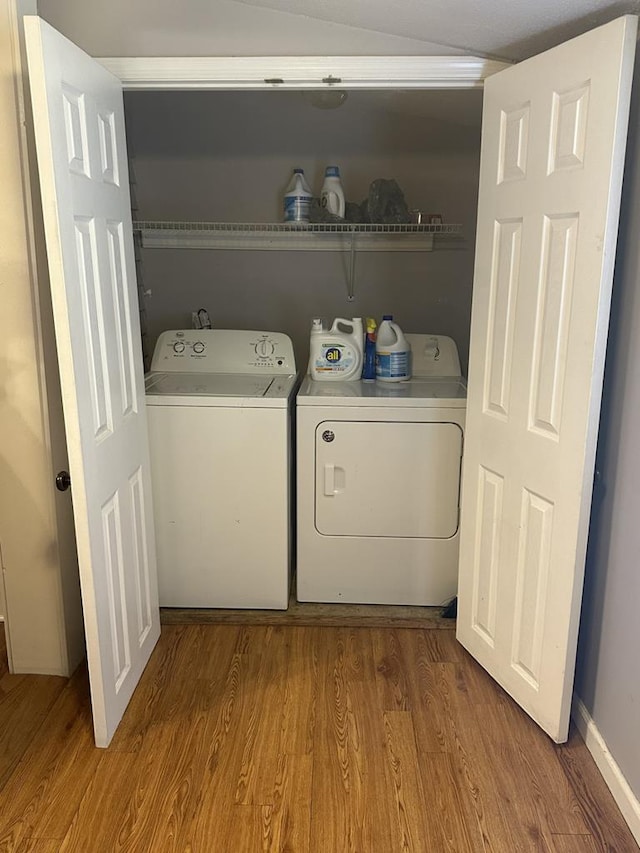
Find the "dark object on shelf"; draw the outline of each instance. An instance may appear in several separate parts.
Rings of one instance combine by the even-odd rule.
[[[441,618],[449,619],[453,619],[457,618],[457,597],[454,597],[450,603],[444,608],[441,614]]]
[[[405,224],[411,221],[409,210],[402,190],[394,179],[376,179],[370,185],[368,198],[362,204],[363,222],[386,224]]]
[[[353,202],[346,201],[345,206],[345,221],[351,223],[363,223],[361,205]]]
[[[327,209],[322,207],[321,203],[319,198],[313,198],[310,205],[309,216],[309,221],[312,223],[344,223],[345,219],[328,211]]]

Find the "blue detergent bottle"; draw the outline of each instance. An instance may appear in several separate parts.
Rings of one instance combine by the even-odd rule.
[[[377,324],[374,318],[366,318],[366,331],[364,357],[362,377],[363,381],[375,381],[376,377],[376,334]]]

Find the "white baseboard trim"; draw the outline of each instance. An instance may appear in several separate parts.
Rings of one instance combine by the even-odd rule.
[[[581,699],[575,695],[572,707],[572,716],[581,735],[599,770],[602,775],[635,839],[640,846],[640,802],[632,790],[614,758],[609,750],[605,741],[585,705]]]

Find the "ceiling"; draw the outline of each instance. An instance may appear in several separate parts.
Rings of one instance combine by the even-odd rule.
[[[640,0],[234,0],[245,5],[269,9],[332,23],[354,27],[442,46],[441,54],[450,48],[474,54],[516,60],[525,58],[625,13],[640,13]]]
[[[625,13],[640,13],[640,0],[183,0],[179,4],[172,0],[111,0],[107,3],[92,3],[85,0],[36,0],[39,14],[93,56],[231,56],[442,55],[463,53],[519,61]]]

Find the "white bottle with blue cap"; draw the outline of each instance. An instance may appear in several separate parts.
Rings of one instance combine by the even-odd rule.
[[[396,382],[409,380],[411,376],[411,346],[398,325],[393,321],[393,315],[384,315],[378,331],[376,342],[376,380],[383,382]]]
[[[295,168],[290,182],[284,194],[284,222],[309,222],[310,216],[310,208],[313,196],[311,191],[305,179],[303,168]]]
[[[338,216],[344,219],[345,213],[345,199],[340,177],[339,166],[326,166],[324,182],[321,191],[321,206],[329,212]]]

